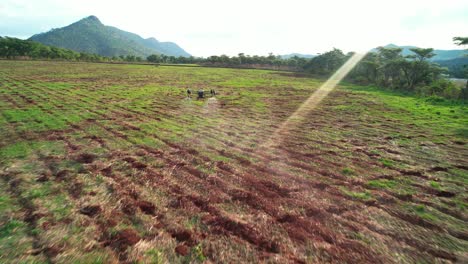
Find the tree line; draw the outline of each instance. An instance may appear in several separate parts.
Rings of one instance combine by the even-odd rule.
[[[45,59],[60,60],[83,61],[104,61],[108,60],[108,58],[94,54],[92,54],[77,52],[67,49],[49,46],[44,45],[40,43],[32,41],[0,36],[0,58],[13,59],[19,58],[28,59]]]
[[[230,67],[259,68],[279,69],[302,70],[308,59],[295,56],[288,58],[283,58],[280,56],[276,56],[271,53],[267,56],[260,56],[256,55],[252,56],[239,53],[238,56],[230,56],[225,55],[217,56],[211,56],[206,58],[194,57],[177,57],[153,54],[147,57],[147,61],[155,63],[174,63],[197,64],[207,66]]]
[[[379,47],[376,51],[367,53],[363,59],[357,64],[347,77],[347,80],[357,83],[367,85],[373,85],[401,91],[420,94],[426,96],[439,96],[451,99],[457,99],[468,100],[468,82],[466,87],[458,87],[452,82],[447,79],[449,70],[429,60],[435,55],[432,48],[415,48],[409,49],[414,53],[403,57],[401,48],[391,48]],[[344,54],[340,49],[334,49],[309,60],[304,67],[304,71],[321,76],[328,76],[332,74],[351,57],[353,53]],[[468,75],[468,69],[465,67],[462,77],[467,79]],[[466,39],[467,38],[457,38],[453,40]]]
[[[67,49],[44,45],[34,41],[8,37],[0,37],[0,58],[13,59],[43,59],[58,60],[81,61],[106,62],[143,62],[173,64],[198,64],[208,66],[233,67],[242,67],[278,69],[301,70],[308,60],[296,56],[286,59],[270,54],[267,56],[251,56],[241,53],[237,56],[230,57],[226,55],[216,56],[211,56],[207,58],[195,57],[182,57],[169,56],[162,54],[154,54],[144,58],[133,55],[107,57],[98,55],[75,51]]]
[[[101,62],[141,62],[175,64],[195,64],[208,66],[223,67],[260,68],[301,71],[320,76],[328,76],[332,74],[351,57],[353,53],[344,54],[341,50],[335,48],[310,59],[295,56],[288,58],[277,57],[271,53],[267,56],[252,56],[240,53],[236,56],[211,56],[206,58],[194,57],[178,57],[159,54],[154,54],[144,58],[132,55],[108,57],[92,54],[77,52],[67,49],[47,46],[37,42],[7,37],[0,37],[0,57],[8,59],[42,59]],[[453,99],[468,99],[468,86],[462,89],[446,79],[448,70],[429,60],[435,55],[432,48],[412,48],[413,55],[403,56],[401,48],[392,48],[378,47],[376,51],[370,52],[360,61],[347,77],[348,81],[369,85],[375,85],[392,89],[417,93],[429,96],[435,95]],[[456,37],[453,41],[459,45],[468,45],[468,38]],[[459,74],[464,78],[468,78],[468,69],[465,65]]]

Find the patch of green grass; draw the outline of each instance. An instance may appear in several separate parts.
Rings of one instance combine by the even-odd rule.
[[[15,219],[11,219],[6,222],[0,221],[0,262],[5,263],[46,263],[45,259],[38,255],[39,256],[32,255],[28,252],[33,249],[32,241],[28,233],[28,224],[20,220]]]
[[[39,189],[33,189],[28,192],[27,197],[29,199],[34,199],[47,196],[49,193],[48,191]]]
[[[17,143],[4,147],[0,149],[0,157],[8,159],[16,159],[25,158],[31,151],[31,146],[30,142],[22,141]]]
[[[351,176],[349,175],[354,175],[355,173],[352,169],[348,168],[344,168],[343,170],[342,168],[342,172],[344,175]]]
[[[53,200],[50,202],[49,207],[52,212],[53,212],[54,216],[57,220],[61,220],[67,218],[70,214],[71,216],[71,209],[72,207],[67,197],[63,194],[58,194],[60,195],[55,196]]]
[[[217,155],[213,157],[213,160],[218,161],[220,161],[227,162],[227,163],[231,161],[232,159],[221,155]]]
[[[372,195],[371,194],[368,190],[366,190],[363,192],[356,192],[348,190],[344,187],[342,187],[341,190],[347,195],[353,198],[361,200],[365,200],[365,201],[373,199]]]
[[[437,133],[447,133],[458,136],[463,136],[463,130],[466,130],[466,124],[468,121],[468,110],[465,103],[461,101],[455,101],[436,98],[421,98],[409,93],[403,93],[399,91],[384,89],[372,86],[360,86],[347,84],[345,87],[354,92],[370,95],[377,100],[385,105],[389,109],[379,114],[399,121],[400,125],[408,124],[412,124],[423,127],[428,128],[428,132]]]
[[[467,171],[460,169],[455,169],[453,168],[448,171],[450,172],[447,178],[461,183],[461,184],[468,185],[468,173],[465,172]]]
[[[434,215],[429,212],[425,206],[426,205],[414,205],[410,207],[410,211],[414,213],[420,217],[426,220],[433,221],[437,220],[438,218]]]
[[[0,239],[7,237],[11,235],[15,232],[20,228],[22,228],[26,226],[26,223],[23,222],[18,220],[12,219],[14,220],[10,220],[0,227]]]
[[[454,200],[453,198],[453,202],[457,205],[456,206],[459,210],[464,211],[468,208],[468,203],[465,203],[467,202],[460,200],[462,199],[455,198]]]
[[[68,126],[64,118],[61,113],[57,112],[57,115],[52,115],[41,110],[42,109],[33,108],[29,109],[24,109],[4,110],[2,113],[8,122],[14,123],[18,123],[17,130],[22,131],[36,131],[59,130],[63,129]],[[75,115],[74,120],[78,119]]]
[[[374,180],[368,181],[368,185],[375,188],[387,189],[391,189],[395,187],[397,183],[397,182],[393,180],[384,179],[380,179],[378,180]]]
[[[23,109],[3,110],[1,113],[5,118],[8,122],[16,123],[19,122],[25,122],[32,121],[36,119],[41,120],[41,117],[45,115],[45,114],[42,110],[35,108],[31,108],[33,109]]]
[[[30,234],[34,236],[38,236],[41,232],[41,229],[37,228],[33,228],[35,229],[30,230]]]
[[[163,253],[160,251],[156,249],[151,249],[147,251],[146,250],[145,255],[149,257],[149,261],[152,263],[157,264],[161,264],[165,263],[164,260]]]
[[[0,195],[0,212],[2,212],[10,209],[12,201],[12,200],[9,195],[4,194],[6,195]]]
[[[205,255],[204,254],[203,249],[201,244],[195,245],[197,246],[192,247],[190,255],[191,259],[196,261],[200,263],[202,263],[207,259]]]
[[[438,190],[441,190],[441,186],[438,182],[432,181],[429,182],[431,187]]]
[[[0,148],[0,157],[6,159],[21,159],[25,158],[33,152],[38,151],[45,155],[56,154],[54,155],[62,154],[64,151],[63,145],[59,143],[50,141],[22,141]]]
[[[468,138],[468,129],[466,128],[460,128],[456,130],[455,133],[456,135],[466,138]]]
[[[382,164],[385,168],[386,167],[390,168],[394,166],[394,162],[390,160],[383,158],[379,159],[379,160]]]
[[[366,191],[364,192],[350,192],[348,193],[351,197],[360,199],[365,200],[370,200],[372,197],[370,193],[371,192]]]

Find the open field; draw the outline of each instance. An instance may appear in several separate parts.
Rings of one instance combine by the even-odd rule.
[[[272,148],[262,146],[281,124],[324,81],[284,72],[184,67],[162,67],[54,62],[0,61],[0,262],[48,263],[80,262],[86,263],[139,262],[143,263],[242,262],[314,263],[319,262],[360,263],[468,262],[468,161],[468,107],[461,105],[430,101],[381,91],[374,88],[343,85],[333,92],[297,127],[291,129],[279,146]],[[215,88],[218,93],[216,98],[187,100],[185,92],[188,87],[194,90]]]

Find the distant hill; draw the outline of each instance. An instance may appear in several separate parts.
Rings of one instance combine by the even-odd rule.
[[[281,55],[279,56],[283,59],[287,59],[291,58],[295,56],[302,58],[306,58],[309,59],[314,57],[318,55],[304,54],[296,53],[292,53],[290,54]]]
[[[467,51],[463,50],[434,50],[435,56],[431,58],[431,61],[436,61],[449,60],[457,58],[464,57],[465,55],[463,54],[467,54]],[[413,48],[416,48],[416,46],[400,46],[393,44],[389,44],[383,47],[390,48],[402,48],[402,54],[405,56],[415,54],[409,49]],[[378,49],[374,49],[371,51],[375,51]]]
[[[191,55],[176,44],[171,42],[160,42],[154,38],[145,39],[134,33],[124,31],[114,27],[103,25],[96,16],[90,16],[63,28],[53,29],[48,32],[34,35],[28,39],[47,45],[65,48],[80,52],[93,53],[108,57],[124,55],[129,55],[140,56],[145,58],[152,54],[161,54],[179,57],[179,56],[188,57]]]

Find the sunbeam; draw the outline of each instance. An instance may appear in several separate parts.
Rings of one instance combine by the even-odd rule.
[[[278,146],[288,134],[290,130],[296,127],[302,123],[309,112],[316,108],[321,101],[338,85],[366,54],[367,53],[356,53],[349,58],[347,62],[343,65],[324,83],[286,120],[279,127],[265,142],[261,147],[269,148]]]

